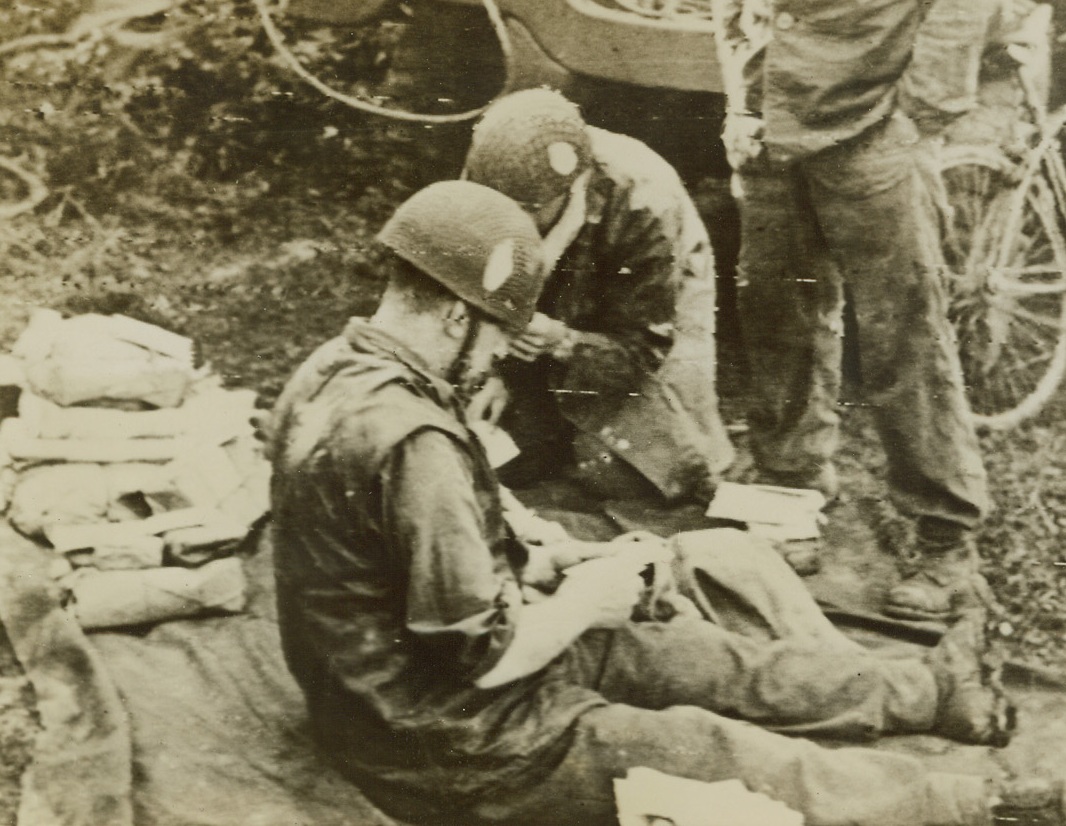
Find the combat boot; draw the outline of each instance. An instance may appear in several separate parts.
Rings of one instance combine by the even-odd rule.
[[[947,542],[932,541],[918,536],[910,556],[910,569],[901,582],[889,590],[884,609],[886,615],[905,620],[950,622],[973,610],[985,610],[992,603],[988,584],[978,570],[978,559],[972,537],[967,534]]]
[[[1003,692],[998,671],[988,657],[984,628],[984,613],[974,612],[960,620],[946,632],[939,643],[928,655],[926,661],[935,676],[938,692],[937,716],[934,732],[962,743],[1003,747],[1009,742],[1016,725],[1016,709]]]

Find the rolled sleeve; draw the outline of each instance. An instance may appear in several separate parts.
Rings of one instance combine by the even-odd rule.
[[[758,114],[762,108],[757,81],[762,54],[772,36],[771,16],[773,11],[769,0],[712,0],[712,16],[716,45],[728,107],[732,113]]]
[[[428,429],[406,439],[393,453],[382,476],[385,534],[394,538],[396,555],[408,571],[406,624],[409,632],[429,650],[434,660],[472,681],[492,669],[511,642],[521,604],[521,590],[504,556],[495,555],[485,539],[485,527],[471,467],[461,448],[449,435]]]

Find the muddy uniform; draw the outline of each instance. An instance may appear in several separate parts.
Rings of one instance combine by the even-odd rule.
[[[714,259],[704,225],[675,171],[647,146],[629,137],[589,128],[594,163],[582,221],[549,234],[547,244],[558,256],[537,310],[582,333],[572,356],[564,363],[545,355],[529,366],[509,359],[502,372],[512,400],[503,422],[522,449],[566,455],[574,441],[580,470],[592,479],[615,462],[634,468],[667,498],[709,493],[711,480],[732,462],[732,449],[719,416],[716,384]]]
[[[883,731],[928,729],[935,715],[937,693],[931,672],[918,661],[877,660],[837,635],[772,549],[752,545],[737,532],[720,557],[735,566],[757,554],[758,577],[748,568],[748,590],[765,580],[782,584],[751,595],[727,625],[747,626],[747,637],[700,619],[630,624],[615,631],[589,631],[544,670],[494,690],[478,690],[473,681],[493,668],[510,643],[523,608],[519,592],[525,550],[510,539],[501,516],[494,478],[476,439],[461,425],[450,387],[429,373],[417,355],[381,331],[355,321],[342,336],[322,346],[296,374],[276,406],[272,442],[272,508],[281,637],[288,663],[306,695],[317,740],[385,811],[412,822],[477,823],[615,824],[611,779],[638,765],[707,781],[737,778],[805,813],[809,825],[861,823],[874,826],[984,822],[984,783],[978,778],[930,773],[916,759],[855,749],[828,750],[730,718],[743,718],[793,731],[869,737]],[[724,610],[731,600],[721,578],[714,603]]]
[[[937,270],[940,259],[931,202],[920,182],[921,149],[916,125],[897,109],[897,87],[908,65],[925,4],[917,0],[820,1],[808,0],[721,0],[716,4],[720,56],[732,110],[725,135],[738,176],[742,229],[738,290],[742,323],[751,366],[753,394],[749,415],[753,453],[761,470],[785,483],[815,484],[835,453],[838,436],[843,289],[847,284],[857,317],[863,400],[871,409],[886,453],[888,483],[897,508],[924,523],[964,531],[978,524],[988,505],[985,475],[963,388],[962,374]],[[936,34],[969,37],[967,28],[942,26]],[[973,14],[985,14],[980,2],[969,4]]]

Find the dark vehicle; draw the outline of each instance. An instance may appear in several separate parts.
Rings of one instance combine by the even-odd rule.
[[[709,2],[670,3],[629,0],[498,0],[498,7],[514,47],[507,66],[508,84],[524,86],[548,81],[564,89],[584,78],[626,83],[638,86],[692,92],[721,92],[721,82],[709,12]],[[481,7],[482,0],[438,0],[447,3]]]
[[[482,102],[500,90],[550,85],[580,103],[589,122],[645,140],[673,163],[687,181],[694,182],[710,174],[725,178],[729,173],[718,138],[725,107],[710,15],[710,0],[410,0],[402,5],[410,28],[407,67],[428,75],[462,76],[465,102]],[[399,0],[290,0],[287,13],[338,25],[360,24],[395,11]]]
[[[428,0],[422,3],[423,15],[435,5],[474,7],[491,16],[499,15],[505,25],[513,51],[507,58],[508,87],[514,88],[548,82],[564,90],[580,78],[598,79],[641,86],[695,92],[721,92],[721,85],[707,0],[510,0]],[[393,3],[386,0],[350,0],[336,4],[327,0],[293,0],[289,7],[290,13],[340,25],[364,22],[389,11]]]

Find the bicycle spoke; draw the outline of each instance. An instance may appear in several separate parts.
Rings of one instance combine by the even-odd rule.
[[[1034,392],[1037,383],[1024,384],[1015,378],[1023,372],[1000,364],[989,377],[990,381],[975,383],[970,385],[970,391],[978,401],[974,403],[973,410],[980,415],[995,416],[1001,411],[1012,409]],[[1034,366],[1029,371],[1046,370],[1046,365]]]
[[[1021,296],[1058,295],[1066,292],[1066,280],[1049,283],[1028,283],[1010,278],[996,278],[994,284],[995,290],[1000,293]]]
[[[1024,394],[1025,390],[1019,383],[1016,372],[1003,367],[997,362],[984,365],[982,370],[978,374],[978,380],[969,382],[971,389],[977,391],[976,398],[984,402],[983,406],[979,405],[976,409],[981,410],[994,410],[1001,405],[1004,400],[1010,400]]]
[[[1037,385],[1052,360],[1055,340],[1042,336],[1028,324],[1009,321],[999,336],[983,335],[976,332],[980,324],[971,325],[973,333],[965,338],[960,336],[964,369],[968,382],[978,398],[984,399],[984,405],[975,402],[975,409],[995,410],[995,405],[1001,403],[1012,406],[1029,395]],[[1018,313],[1006,313],[1013,318]]]
[[[1015,361],[1015,371],[1010,371],[1007,375],[1016,375],[1020,371],[1026,370],[1034,366],[1049,363],[1052,357],[1051,353],[1036,353],[1030,358],[1024,361]]]
[[[947,265],[941,275],[949,301],[949,318],[955,330],[970,403],[982,425],[999,428],[1009,427],[1040,409],[1058,384],[1066,367],[1066,247],[1059,216],[1066,220],[1066,168],[1044,139],[1037,150],[1019,165],[994,148],[948,147],[944,179],[955,214],[943,249]]]
[[[1062,330],[1063,325],[1061,316],[1047,317],[1025,309],[1018,305],[1012,303],[1008,305],[1005,302],[1004,306],[997,307],[998,310],[1014,317],[1051,330],[1060,331]],[[1019,325],[1019,329],[1028,329],[1023,325]]]
[[[1054,263],[1049,262],[1045,264],[1035,264],[1017,267],[1007,267],[997,268],[997,273],[1013,278],[1021,276],[1046,275],[1053,275],[1061,277],[1065,274],[1062,269]]]
[[[1034,367],[1043,368],[1051,359],[1051,355],[1044,353],[1033,353],[1029,358],[1021,358],[1016,354],[1009,358],[998,358],[992,362],[984,363],[980,374],[985,380],[983,386],[1005,388],[1015,394],[1025,394],[1032,389],[1021,383],[1022,377],[1027,376]],[[1005,397],[1007,393],[1001,393],[1000,398]]]
[[[960,295],[964,295],[976,292],[982,291],[986,279],[971,271],[960,272],[950,269],[946,269],[941,272],[941,279],[949,283],[949,287],[954,288]]]
[[[992,229],[1001,221],[995,217],[1006,205],[1006,200],[993,194],[1004,190],[1000,173],[986,166],[964,165],[947,170],[945,181],[949,199],[954,209],[954,215],[945,240],[945,250],[948,263],[954,270],[969,271],[988,254],[985,250],[989,239],[993,237]]]

